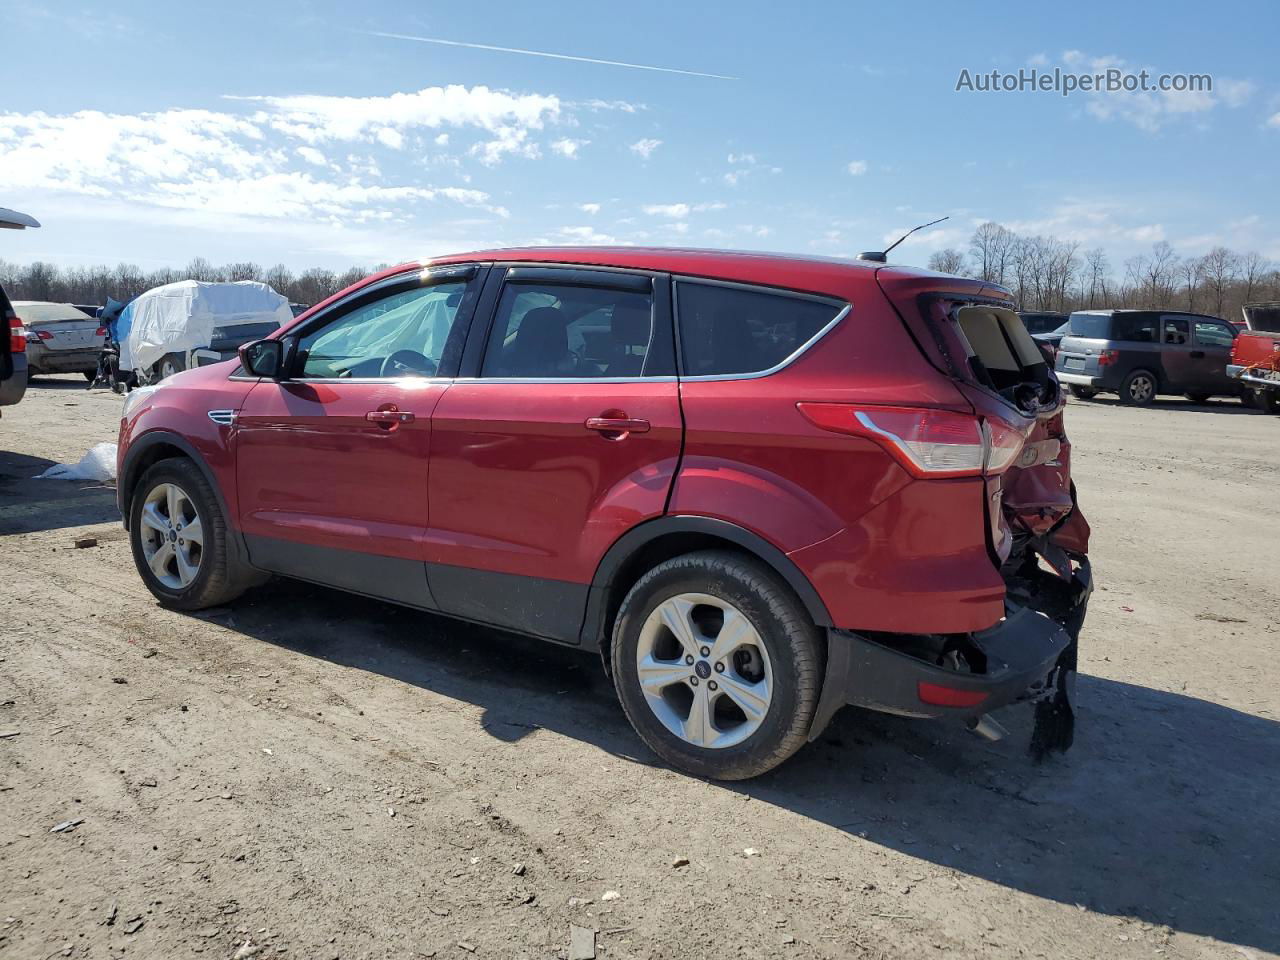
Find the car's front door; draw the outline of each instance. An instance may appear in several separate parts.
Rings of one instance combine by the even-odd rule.
[[[423,564],[423,538],[428,522],[427,484],[432,414],[457,365],[482,272],[471,268],[409,274],[385,281],[328,310],[285,339],[291,364],[284,381],[262,380],[253,387],[235,421],[239,521],[252,562],[265,569],[416,605],[432,606]]]
[[[483,301],[495,304],[487,331],[478,320],[468,341],[463,373],[438,402],[433,416],[429,527],[426,542],[429,581],[437,604],[444,612],[576,643],[590,583],[603,553],[632,525],[663,514],[680,453],[682,429],[670,309],[669,280],[666,276],[577,268],[513,267],[493,269]]]
[[[1212,319],[1198,318],[1193,321],[1194,349],[1191,354],[1197,383],[1196,391],[1213,394],[1234,394],[1239,392],[1239,382],[1228,376],[1226,368],[1230,360],[1231,349],[1237,332],[1229,323]]]

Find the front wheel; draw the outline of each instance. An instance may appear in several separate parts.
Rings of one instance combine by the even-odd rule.
[[[1093,398],[1097,395],[1098,391],[1092,388],[1078,385],[1070,385],[1069,389],[1071,393],[1075,398],[1083,400],[1088,400]]]
[[[234,555],[217,497],[201,470],[191,460],[175,458],[160,461],[146,471],[136,487],[131,502],[129,530],[134,562],[146,586],[163,606],[181,610],[197,610],[230,602],[258,579]]]
[[[825,659],[823,637],[796,596],[771,570],[753,559],[726,552],[708,551],[683,555],[655,566],[633,586],[619,610],[611,648],[614,682],[625,713],[642,740],[672,766],[695,775],[720,780],[742,780],[762,774],[787,759],[804,744],[818,703]]]
[[[157,370],[158,380],[164,380],[185,369],[185,364],[181,355],[174,353],[170,353],[165,355],[158,364]]]
[[[1124,380],[1120,389],[1120,397],[1123,403],[1139,406],[1148,406],[1154,401],[1157,391],[1157,384],[1155,376],[1147,370],[1134,370]]]

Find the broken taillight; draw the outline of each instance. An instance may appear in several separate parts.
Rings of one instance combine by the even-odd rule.
[[[1119,351],[1111,349],[1104,349],[1099,352],[1098,359],[1098,367],[1106,367],[1118,361],[1119,357]]]
[[[895,407],[862,407],[845,404],[801,402],[796,405],[806,418],[822,429],[868,438],[878,443],[913,475],[922,478],[942,478],[1001,474],[1016,461],[1025,440],[1024,432],[999,420],[931,408]]]

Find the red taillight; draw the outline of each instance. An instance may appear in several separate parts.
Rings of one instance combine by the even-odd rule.
[[[1099,351],[1098,362],[1098,367],[1105,367],[1117,362],[1119,355],[1118,350],[1108,350]]]
[[[103,326],[99,326],[95,332],[95,336],[102,337],[106,337],[108,334],[108,328],[104,325]]]
[[[938,706],[968,708],[978,706],[988,698],[988,692],[953,688],[928,682],[920,681],[918,685],[918,697],[922,703]]]
[[[25,353],[26,345],[27,332],[20,318],[13,314],[9,319],[10,349],[10,353]]]
[[[801,402],[796,406],[806,418],[823,429],[864,437],[877,442],[914,476],[925,478],[941,478],[1000,474],[1013,464],[1021,451],[1025,437],[1022,431],[997,419],[982,420],[972,415],[930,408],[890,407],[859,407],[843,404]]]

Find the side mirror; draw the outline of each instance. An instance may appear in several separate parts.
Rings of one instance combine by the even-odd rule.
[[[284,376],[284,345],[280,339],[262,339],[241,345],[238,349],[238,353],[242,367],[252,376],[281,380]]]

